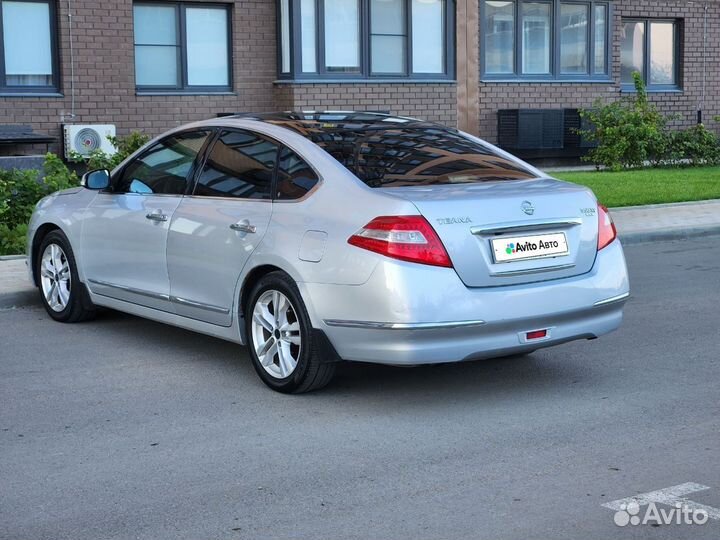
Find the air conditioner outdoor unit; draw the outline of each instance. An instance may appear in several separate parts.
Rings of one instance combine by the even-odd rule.
[[[85,125],[67,124],[63,126],[65,158],[69,160],[72,150],[85,157],[89,156],[94,150],[101,150],[110,155],[115,154],[117,150],[108,139],[109,136],[114,137],[116,133],[116,129],[114,125]]]

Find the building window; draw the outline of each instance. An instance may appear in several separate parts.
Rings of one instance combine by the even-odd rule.
[[[649,90],[658,90],[677,89],[679,85],[679,22],[672,20],[647,20],[623,19],[621,46],[621,83],[625,89],[633,89],[633,73],[639,71]]]
[[[228,91],[231,86],[230,30],[230,16],[228,7],[208,4],[160,3],[135,3],[133,8],[134,14],[135,76],[137,89],[148,91]]]
[[[608,80],[609,11],[609,1],[581,0],[564,2],[552,0],[522,1],[518,0],[484,0],[481,4],[481,56],[483,79],[574,80]]]
[[[29,1],[8,1],[2,0],[0,6],[0,91],[9,93],[44,92],[57,90],[57,54],[55,42],[55,9],[54,2],[37,0]]]
[[[447,79],[453,76],[452,69],[454,49],[454,3],[450,0],[278,0],[279,26],[279,70],[281,79],[360,79],[372,78]]]

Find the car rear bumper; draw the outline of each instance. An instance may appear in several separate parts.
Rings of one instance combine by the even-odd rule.
[[[515,354],[578,339],[594,338],[617,329],[621,322],[623,306],[629,295],[627,272],[621,244],[617,240],[599,252],[591,272],[578,276],[529,284],[475,289],[466,287],[452,269],[431,267],[385,259],[380,263],[366,283],[356,286],[303,283],[299,284],[314,326],[323,331],[342,359],[399,365],[451,362]],[[541,339],[527,340],[527,332],[546,329],[547,335]]]

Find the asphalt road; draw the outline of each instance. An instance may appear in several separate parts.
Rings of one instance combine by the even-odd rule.
[[[517,358],[407,369],[344,364],[334,384],[320,393],[294,397],[272,393],[259,382],[242,347],[110,311],[91,323],[64,325],[52,322],[37,305],[0,312],[0,538],[36,540],[165,539],[437,539],[720,538],[720,519],[701,525],[615,526],[612,511],[600,505],[610,501],[691,481],[711,487],[688,498],[720,508],[720,333],[720,238],[638,245],[627,248],[633,291],[622,330],[597,341],[573,343]]]

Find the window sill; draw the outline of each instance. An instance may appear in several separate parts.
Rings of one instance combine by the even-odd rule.
[[[231,91],[168,91],[152,91],[136,90],[136,96],[205,96],[209,95],[214,96],[236,96],[238,93]]]
[[[396,79],[392,78],[378,78],[374,79],[362,78],[327,78],[303,79],[278,79],[273,82],[277,85],[296,84],[383,84],[443,84],[456,85],[456,79],[439,78],[435,79],[431,78],[419,78],[415,79],[401,78]]]
[[[554,79],[548,78],[539,79],[527,78],[481,78],[480,82],[484,84],[500,83],[509,84],[507,83],[524,84],[603,84],[601,85],[616,84],[613,80],[609,78],[597,79],[599,78],[587,78],[583,79],[575,78],[558,78]]]
[[[50,91],[44,92],[9,92],[0,90],[0,97],[5,98],[9,97],[32,98],[63,98],[64,94],[57,92]]]
[[[649,94],[670,93],[679,94],[684,92],[683,88],[677,87],[646,87],[646,92]],[[626,94],[635,94],[637,93],[634,86],[627,86],[623,85],[621,88],[621,93]]]

